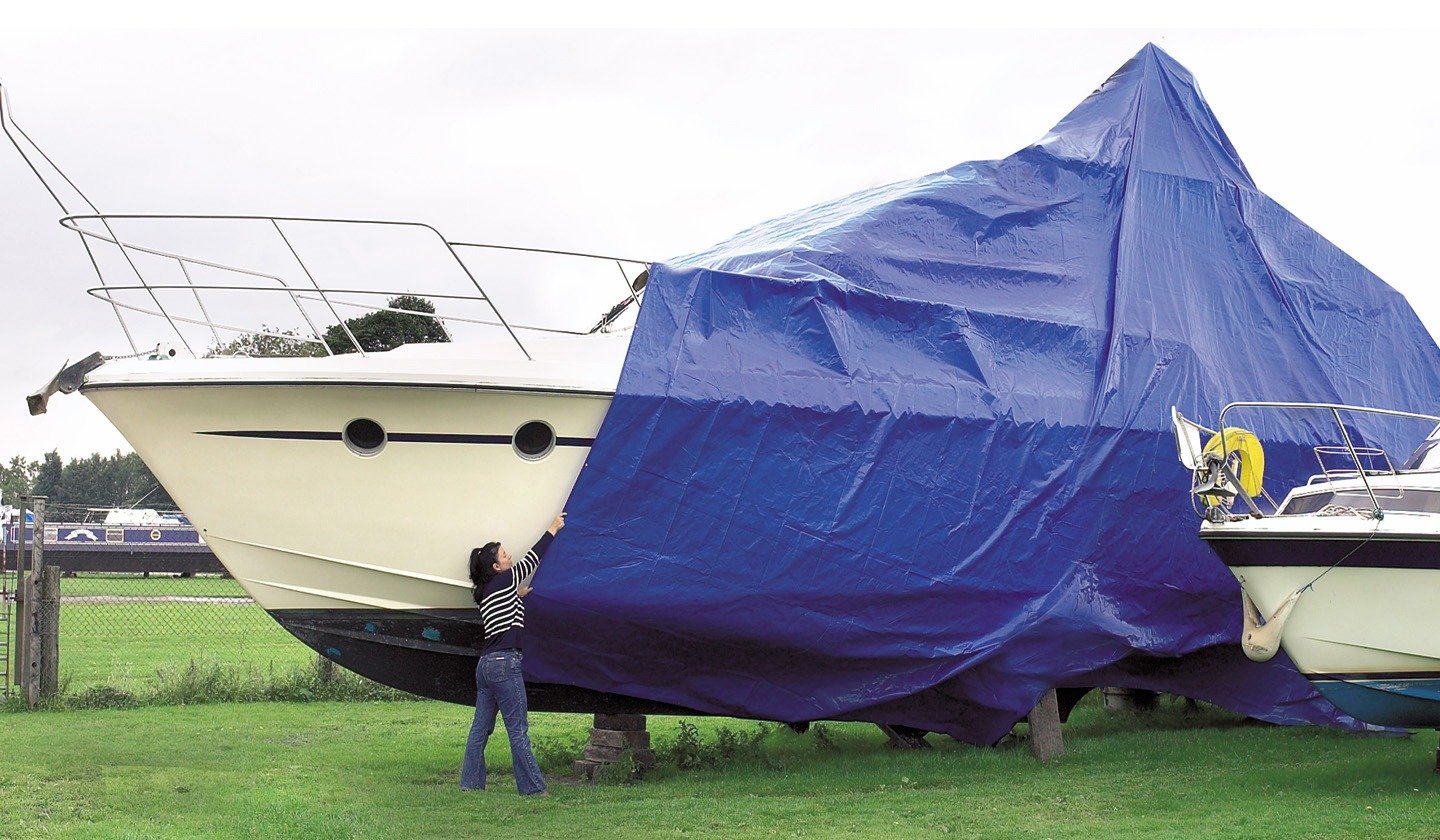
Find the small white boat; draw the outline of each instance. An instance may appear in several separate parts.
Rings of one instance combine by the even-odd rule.
[[[1354,445],[1345,421],[1355,414],[1440,422],[1440,417],[1341,404],[1243,402],[1224,407],[1215,432],[1172,412],[1180,460],[1192,473],[1192,496],[1203,518],[1199,534],[1241,583],[1245,601],[1244,652],[1254,660],[1268,660],[1282,647],[1298,669],[1333,704],[1362,721],[1398,727],[1440,727],[1440,527],[1440,425],[1398,469],[1381,448]],[[1238,408],[1319,413],[1333,417],[1338,436],[1314,449],[1321,470],[1277,501],[1262,489],[1263,451],[1253,434],[1226,424],[1226,414]]]

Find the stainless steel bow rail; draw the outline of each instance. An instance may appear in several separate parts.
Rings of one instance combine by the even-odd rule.
[[[1255,502],[1244,490],[1229,463],[1231,451],[1227,434],[1234,430],[1226,425],[1226,417],[1232,410],[1250,408],[1326,412],[1333,418],[1339,431],[1342,445],[1319,445],[1313,448],[1322,472],[1311,477],[1307,483],[1332,482],[1358,478],[1372,504],[1371,516],[1377,520],[1383,518],[1384,510],[1370,480],[1370,476],[1397,475],[1399,471],[1393,467],[1383,449],[1355,445],[1341,412],[1374,415],[1399,419],[1414,419],[1436,424],[1430,436],[1440,432],[1440,416],[1427,414],[1336,403],[1240,401],[1227,404],[1220,412],[1217,432],[1173,413],[1181,460],[1192,468],[1198,478],[1192,483],[1192,499],[1202,496],[1241,497],[1254,517],[1264,516]],[[1219,436],[1220,453],[1201,454],[1199,439],[1187,443],[1182,436],[1190,434],[1184,427],[1192,428],[1196,434]],[[1335,469],[1326,463],[1325,455],[1347,456],[1354,469]],[[1279,504],[1262,490],[1275,512],[1279,513]],[[1228,515],[1212,504],[1206,514]],[[1201,471],[1209,477],[1203,487],[1199,480]],[[1381,460],[1385,465],[1384,469],[1373,468]],[[1367,468],[1366,459],[1372,464]]]
[[[142,354],[124,314],[128,311],[163,318],[188,352],[197,354],[179,325],[186,324],[208,327],[217,348],[223,345],[219,331],[278,338],[302,344],[318,344],[327,356],[336,353],[304,303],[321,303],[332,328],[337,324],[351,347],[362,356],[367,354],[339,311],[343,308],[375,312],[396,312],[435,320],[448,337],[450,323],[464,323],[502,327],[527,360],[534,358],[516,331],[534,331],[582,335],[586,332],[511,323],[500,311],[458,249],[474,249],[567,257],[615,264],[624,294],[588,333],[607,330],[626,309],[639,301],[648,278],[649,261],[568,251],[447,240],[434,226],[420,222],[345,218],[199,214],[104,214],[12,119],[7,92],[0,85],[0,128],[64,214],[59,223],[78,235],[100,284],[86,292],[107,302],[114,311],[133,353]],[[431,234],[475,291],[462,294],[442,294],[411,289],[379,290],[322,286],[312,265],[303,258],[294,236],[296,229],[308,225],[412,229]],[[224,263],[122,239],[116,230],[118,223],[141,222],[213,222],[220,224],[260,223],[270,229],[303,275],[305,283],[293,285],[277,274]],[[226,323],[211,316],[211,308],[202,292],[280,292],[292,302],[311,335]],[[343,299],[335,295],[380,296],[384,300],[413,293],[432,299],[483,303],[494,316],[494,320],[412,310]],[[135,258],[141,254],[175,263],[184,284],[152,282]],[[106,277],[95,246],[114,246],[135,283],[118,283]],[[162,302],[162,293],[192,296],[201,317],[182,317]],[[191,271],[198,268],[222,272],[238,278],[235,283],[196,283]],[[43,174],[48,167],[89,212],[75,212],[62,196],[64,188]],[[143,293],[141,305],[122,298],[125,293]]]
[[[218,346],[219,330],[277,337],[320,346],[328,354],[335,352],[323,338],[323,332],[303,306],[305,300],[322,302],[353,348],[363,356],[365,352],[336,307],[395,312],[430,318],[443,325],[449,322],[503,327],[523,356],[533,358],[516,331],[523,330],[583,335],[583,332],[533,325],[511,324],[500,311],[456,249],[468,248],[570,257],[614,263],[623,289],[622,308],[638,301],[648,277],[648,261],[549,249],[447,241],[435,227],[421,222],[335,218],[200,214],[96,214],[65,216],[59,223],[86,238],[113,245],[122,250],[173,260],[186,281],[183,285],[149,282],[132,259],[127,259],[139,283],[125,285],[107,282],[97,266],[102,285],[87,289],[87,293],[106,301],[116,308],[165,318],[187,349],[194,353],[177,324],[186,323],[209,327]],[[494,313],[495,321],[373,305],[331,297],[337,294],[367,295],[391,298],[416,291],[323,287],[317,279],[315,271],[305,261],[286,227],[307,224],[391,227],[420,230],[431,233],[475,289],[475,293],[457,294],[422,292],[427,299],[482,302]],[[122,220],[227,222],[268,222],[306,279],[309,285],[294,286],[277,274],[202,259],[123,240],[114,234],[114,222]],[[289,297],[314,336],[295,335],[222,322],[212,318],[201,296],[201,291],[279,292]],[[193,295],[204,317],[188,318],[165,310],[158,293],[179,291]],[[258,285],[195,283],[190,268],[200,267],[275,284]],[[153,303],[153,308],[120,300],[119,292],[145,291]],[[86,228],[87,222],[99,222],[104,230]],[[605,328],[609,323],[598,325],[592,332]]]

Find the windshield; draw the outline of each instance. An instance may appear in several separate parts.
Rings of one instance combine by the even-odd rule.
[[[1405,470],[1440,469],[1440,425],[1437,425],[1401,467]]]

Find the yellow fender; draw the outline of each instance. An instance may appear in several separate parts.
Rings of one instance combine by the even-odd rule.
[[[1226,427],[1223,432],[1223,436],[1219,433],[1213,435],[1204,447],[1204,454],[1222,454],[1228,462],[1232,456],[1239,460],[1235,472],[1242,489],[1253,498],[1261,494],[1264,469],[1264,455],[1263,448],[1258,438],[1254,433],[1240,427]],[[1206,503],[1217,503],[1208,497]],[[1222,453],[1222,446],[1229,450]]]

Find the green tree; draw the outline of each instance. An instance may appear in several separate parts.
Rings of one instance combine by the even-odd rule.
[[[439,320],[425,315],[414,315],[384,310],[349,319],[345,323],[364,351],[373,352],[390,350],[405,344],[448,342],[449,337]],[[401,295],[388,301],[389,308],[432,314],[436,312],[434,304],[424,298],[413,295]],[[324,338],[334,354],[355,352],[355,348],[343,329],[338,324],[326,330]]]
[[[21,456],[14,456],[8,465],[0,463],[0,497],[6,504],[17,505],[19,496],[30,493],[40,466],[39,462],[28,461]]]
[[[115,504],[118,497],[114,472],[109,459],[96,453],[84,458],[71,460],[64,465],[59,490],[49,498],[52,505],[75,505],[107,507]]]
[[[69,462],[65,465],[61,486],[61,501],[66,504],[100,507],[122,507],[141,506],[154,508],[173,507],[173,502],[138,455],[134,453],[122,453],[118,451],[109,457],[96,454]]]
[[[124,456],[120,464],[122,499],[121,506],[132,506],[152,508],[174,508],[178,507],[165,489],[137,453],[131,452]]]
[[[367,353],[391,350],[404,344],[448,342],[450,338],[439,320],[428,316],[436,313],[435,304],[424,298],[413,295],[400,295],[386,302],[389,308],[428,314],[414,315],[387,310],[378,311],[346,320],[345,325]],[[325,349],[318,344],[299,340],[299,334],[293,330],[278,331],[262,326],[268,334],[243,334],[231,341],[215,345],[207,351],[206,356],[295,357],[310,357],[327,355]],[[323,339],[333,353],[339,354],[356,352],[344,328],[337,324],[326,329]]]
[[[27,488],[36,495],[46,495],[50,506],[103,507],[126,507],[139,506],[162,509],[177,507],[171,497],[136,453],[122,453],[118,450],[110,456],[94,454],[64,462],[56,450],[45,454],[43,461],[26,463],[22,458],[13,459],[9,466],[0,466],[0,481],[10,482],[17,469],[34,476]],[[11,499],[10,483],[6,483],[4,492],[8,504]]]
[[[32,494],[55,498],[60,492],[62,483],[63,463],[57,449],[44,454],[32,484]]]
[[[299,340],[299,334],[293,330],[276,331],[262,324],[263,334],[242,334],[231,341],[213,346],[205,353],[206,357],[227,356],[272,357],[316,357],[326,355],[326,351],[320,344]]]

